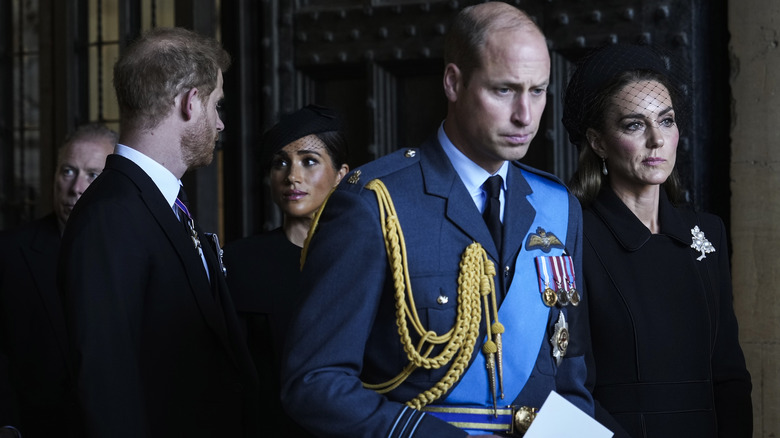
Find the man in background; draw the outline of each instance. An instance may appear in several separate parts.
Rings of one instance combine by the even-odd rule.
[[[63,311],[56,284],[57,257],[62,233],[71,211],[87,187],[101,173],[108,155],[113,151],[118,139],[118,134],[101,124],[86,124],[75,130],[59,148],[53,186],[53,212],[17,229],[0,233],[0,312],[0,428],[0,437],[15,436],[17,430],[27,438],[60,436],[67,422],[69,381],[67,370],[67,349]]]

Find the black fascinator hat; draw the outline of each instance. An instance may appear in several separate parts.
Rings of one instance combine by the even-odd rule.
[[[310,104],[302,108],[282,116],[278,122],[263,135],[262,144],[261,163],[268,167],[274,154],[289,144],[301,138],[314,134],[321,134],[327,132],[337,132],[343,130],[343,123],[337,112],[333,109],[314,104]]]
[[[575,71],[568,83],[563,98],[564,103],[562,121],[569,134],[570,141],[576,145],[582,144],[588,127],[587,121],[595,103],[604,88],[609,85],[619,76],[625,72],[640,70],[655,72],[665,78],[669,78],[669,69],[666,63],[657,50],[647,45],[621,43],[607,45],[595,50],[587,55],[578,63]],[[679,96],[675,89],[670,89],[669,92]],[[669,89],[670,84],[665,84]]]

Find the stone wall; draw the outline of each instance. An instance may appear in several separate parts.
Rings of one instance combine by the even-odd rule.
[[[729,17],[732,102],[731,200],[732,270],[736,313],[740,324],[740,336],[753,382],[754,437],[780,437],[780,298],[780,259],[777,254],[780,243],[780,94],[780,2],[760,0],[729,1]]]

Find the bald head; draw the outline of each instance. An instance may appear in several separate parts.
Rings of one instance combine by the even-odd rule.
[[[444,64],[456,64],[463,75],[464,83],[468,84],[472,72],[482,66],[483,60],[482,55],[488,40],[489,35],[505,31],[519,31],[528,32],[530,37],[544,42],[544,36],[542,32],[527,13],[511,5],[501,2],[489,2],[467,7],[460,11],[453,21],[446,37],[444,52]]]

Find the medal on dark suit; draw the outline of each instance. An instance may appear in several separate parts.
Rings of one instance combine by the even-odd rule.
[[[177,198],[175,201],[175,205],[179,208],[179,217],[180,221],[184,223],[186,227],[188,234],[192,241],[195,248],[199,254],[202,254],[202,249],[200,240],[197,232],[194,227],[194,222],[185,203],[181,199]],[[182,192],[180,191],[180,197]]]

